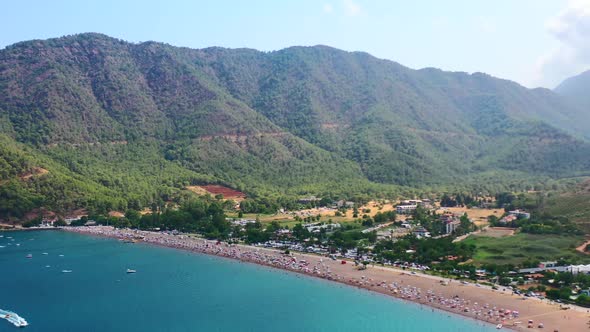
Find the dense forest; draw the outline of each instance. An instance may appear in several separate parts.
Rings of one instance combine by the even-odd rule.
[[[580,110],[549,90],[530,89],[480,73],[454,73],[431,69],[415,70],[359,52],[346,52],[323,46],[290,48],[274,52],[239,49],[211,48],[196,50],[152,42],[134,44],[97,34],[83,34],[53,39],[28,41],[11,45],[0,51],[0,218],[20,218],[31,209],[43,207],[61,212],[83,207],[96,212],[142,208],[177,195],[189,184],[219,183],[245,192],[252,198],[277,200],[284,196],[294,197],[311,194],[333,198],[409,196],[425,192],[460,191],[496,193],[500,191],[558,186],[564,179],[590,175],[589,127],[575,119]]]

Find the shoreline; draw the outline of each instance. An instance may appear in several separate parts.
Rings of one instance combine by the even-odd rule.
[[[477,287],[473,284],[466,285],[454,280],[443,286],[440,280],[449,281],[444,278],[421,274],[413,274],[409,271],[377,266],[369,267],[365,270],[358,270],[348,261],[343,265],[341,260],[332,260],[328,258],[304,253],[293,253],[288,256],[277,250],[237,244],[230,245],[188,235],[170,235],[162,233],[124,229],[120,230],[105,226],[94,226],[90,227],[63,227],[64,231],[101,237],[120,239],[129,239],[142,236],[142,243],[220,257],[277,269],[335,282],[348,286],[411,302],[418,305],[467,318],[492,327],[502,323],[504,329],[535,331],[571,331],[587,329],[588,315],[578,310],[561,310],[558,306],[535,299],[524,301],[518,296],[484,287]],[[528,319],[534,320],[533,328],[527,328]],[[542,321],[544,328],[537,328]],[[515,325],[515,321],[522,324]]]

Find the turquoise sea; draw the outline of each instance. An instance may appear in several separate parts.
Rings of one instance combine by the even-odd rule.
[[[0,262],[0,308],[14,311],[29,321],[28,331],[256,331],[422,331],[453,332],[496,331],[493,327],[425,307],[342,285],[283,271],[225,259],[143,244],[126,244],[115,240],[55,231],[0,232]],[[4,320],[0,320],[0,331],[10,331],[18,329]],[[137,269],[137,274],[126,274],[126,268]],[[61,270],[73,270],[63,274]]]

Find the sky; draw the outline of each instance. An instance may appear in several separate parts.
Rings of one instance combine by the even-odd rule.
[[[25,40],[50,38],[86,32],[98,32],[132,42],[157,41],[179,46],[198,48],[217,46],[234,48],[245,47],[266,51],[272,51],[291,46],[327,45],[349,51],[365,51],[377,57],[392,60],[414,69],[433,67],[451,71],[480,72],[515,81],[528,87],[554,87],[564,79],[590,69],[590,0],[372,0],[218,0],[212,1],[188,0],[144,1],[126,0],[30,0],[26,1],[5,1],[0,16],[0,48]]]

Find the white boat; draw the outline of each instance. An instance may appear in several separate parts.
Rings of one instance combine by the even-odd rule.
[[[48,255],[48,253],[47,252],[43,252],[42,255]]]
[[[32,254],[28,254],[27,253],[26,258],[32,258],[33,257]]]
[[[496,329],[502,329],[503,325],[502,324],[498,324],[497,326],[496,324]]]
[[[130,274],[135,273],[138,271],[131,269],[127,269],[126,272],[126,273]]]
[[[62,270],[62,273],[70,273],[73,271],[71,270]]]
[[[24,327],[28,326],[28,322],[17,314],[13,312],[5,310],[0,309],[0,318],[6,319],[8,321],[17,327]]]

